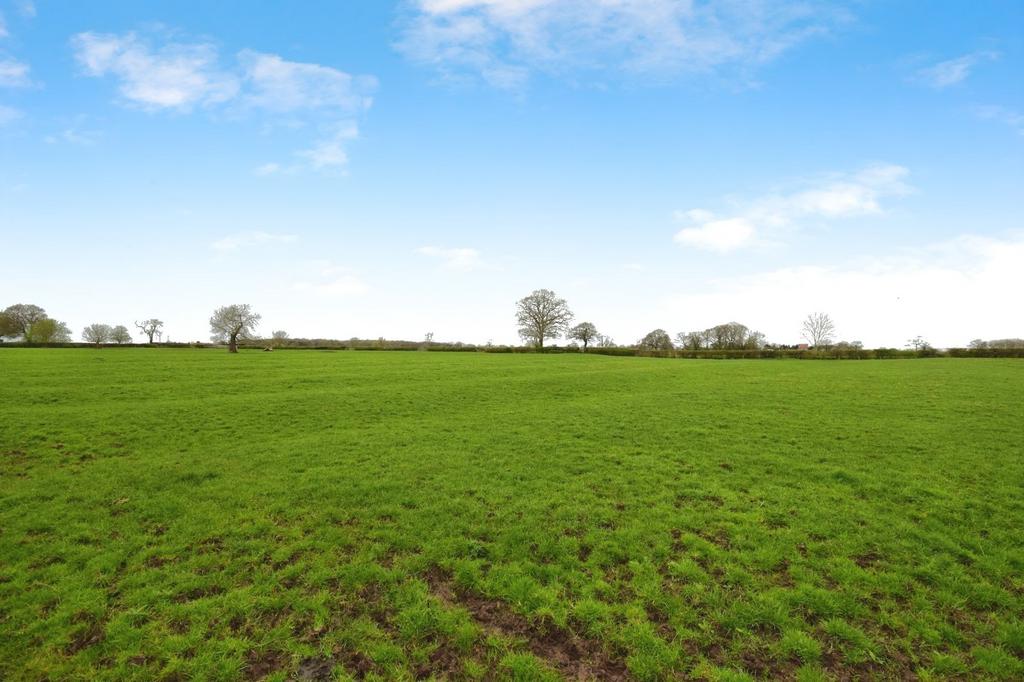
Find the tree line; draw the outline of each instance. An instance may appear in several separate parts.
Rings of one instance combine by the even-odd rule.
[[[592,349],[629,349],[644,353],[732,351],[787,351],[792,350],[861,351],[864,346],[858,341],[835,341],[835,324],[826,312],[813,312],[803,320],[800,333],[806,344],[784,345],[769,343],[764,334],[737,322],[728,322],[701,330],[677,333],[674,338],[662,328],[652,330],[632,344],[619,345],[610,337],[601,333],[593,322],[585,321],[577,323],[567,301],[548,289],[537,289],[516,302],[515,313],[520,338],[530,347],[543,352],[546,341],[565,338],[571,347],[586,352]],[[290,345],[298,347],[323,346],[367,349],[380,348],[441,348],[457,350],[478,348],[472,344],[441,344],[433,342],[433,333],[428,333],[423,343],[406,342],[364,341],[353,338],[347,344],[329,339],[293,339],[283,330],[273,331],[268,339],[255,334],[262,317],[247,304],[232,304],[216,309],[209,320],[212,343],[226,345],[229,352],[237,352],[240,343],[258,343],[269,349]],[[31,344],[65,344],[73,342],[71,331],[65,323],[49,317],[43,308],[32,304],[14,304],[0,311],[0,338]],[[131,344],[134,340],[127,326],[96,323],[86,326],[81,335],[82,341],[99,346],[110,344]],[[973,352],[1024,349],[1024,338],[990,340],[974,339],[968,346]],[[149,344],[163,341],[164,321],[154,317],[133,323]],[[926,340],[919,336],[907,341],[906,348],[918,352],[933,350]]]

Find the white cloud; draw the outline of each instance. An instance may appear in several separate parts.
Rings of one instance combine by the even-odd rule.
[[[28,64],[16,60],[12,58],[4,58],[0,60],[0,86],[5,87],[26,87],[31,85],[29,74],[30,68]]]
[[[369,76],[353,76],[337,69],[317,64],[288,61],[275,54],[262,53],[251,50],[242,50],[238,56],[248,87],[246,98],[251,104],[271,111],[286,112],[308,109],[329,109],[339,113],[356,113],[367,110],[372,103],[371,94],[377,86],[376,78]]]
[[[209,105],[225,102],[235,97],[239,88],[238,80],[231,74],[220,69],[216,47],[207,43],[169,43],[157,48],[152,48],[132,32],[122,36],[84,32],[73,37],[72,42],[76,58],[86,74],[93,76],[113,75],[120,80],[120,94],[127,100],[148,109],[172,108],[186,111],[197,105]]]
[[[443,248],[432,246],[425,246],[417,249],[417,253],[441,260],[443,267],[451,270],[466,271],[478,269],[484,266],[480,252],[472,248]]]
[[[827,3],[790,0],[722,0],[698,3],[682,0],[412,0],[398,49],[414,60],[437,68],[445,78],[479,77],[493,85],[508,88],[520,87],[534,69],[560,74],[569,71],[607,72],[616,69],[631,73],[672,74],[686,71],[709,72],[732,66],[745,69],[765,63],[803,41],[826,32],[849,18],[847,11]]]
[[[996,105],[980,105],[973,108],[975,115],[984,120],[993,120],[1005,124],[1015,131],[1019,135],[1024,135],[1024,114],[1008,108]]]
[[[991,51],[979,51],[944,61],[919,70],[918,75],[925,83],[936,89],[943,89],[957,84],[968,78],[973,68],[981,62],[994,60],[998,58],[998,54]]]
[[[253,170],[253,174],[260,176],[269,176],[281,172],[282,170],[281,165],[271,162],[260,165]]]
[[[45,136],[44,141],[49,144],[56,144],[62,142],[75,145],[86,146],[92,146],[96,144],[99,137],[100,133],[93,131],[82,131],[75,128],[67,128],[58,133]]]
[[[21,111],[12,107],[0,104],[0,127],[9,124],[23,116]]]
[[[874,165],[852,174],[833,174],[800,190],[782,194],[770,194],[749,202],[733,215],[719,216],[705,209],[678,210],[674,215],[675,222],[685,226],[674,236],[677,242],[684,245],[724,253],[755,244],[761,237],[797,227],[804,220],[827,220],[882,213],[882,198],[908,193],[909,189],[905,182],[908,172],[905,167],[894,165]]]
[[[336,129],[330,134],[319,140],[310,148],[296,152],[297,156],[304,159],[315,169],[320,170],[328,168],[340,168],[347,164],[348,158],[345,148],[346,143],[358,137],[358,128],[354,123],[346,122],[333,127]]]
[[[38,14],[34,3],[30,0],[23,0],[17,4],[17,9],[21,15],[27,18],[33,18]]]
[[[259,231],[250,231],[227,236],[211,244],[212,249],[224,252],[235,251],[245,247],[273,244],[291,243],[297,241],[297,236],[289,234],[275,234]]]
[[[755,232],[753,225],[746,218],[730,218],[719,220],[710,220],[697,226],[684,228],[676,234],[675,240],[682,244],[708,250],[723,252],[728,252],[745,246],[752,242]]]
[[[708,293],[687,293],[668,297],[662,304],[661,319],[682,320],[686,330],[704,328],[733,318],[765,333],[772,342],[799,343],[801,320],[812,310],[826,310],[836,322],[839,338],[862,341],[868,346],[902,346],[905,340],[920,334],[937,347],[964,346],[973,338],[1005,338],[1024,334],[1022,318],[1007,313],[1015,307],[1021,269],[1024,265],[1024,235],[1001,239],[967,236],[910,252],[902,257],[865,260],[834,267],[807,266],[788,268],[712,283]]]
[[[216,48],[210,43],[168,43],[154,47],[134,33],[119,35],[84,32],[71,39],[76,58],[88,76],[111,75],[118,79],[120,91],[125,100],[149,110],[169,109],[188,111],[198,106],[234,105],[235,113],[259,111],[280,120],[272,121],[293,130],[309,127],[321,130],[321,136],[312,146],[295,152],[305,166],[320,170],[343,167],[347,162],[346,143],[359,136],[355,119],[370,108],[377,81],[373,76],[355,76],[334,68],[318,64],[289,61],[278,55],[250,50],[239,51],[235,68],[223,67]],[[299,164],[285,168],[278,162],[269,162],[253,170],[259,176],[300,170]]]
[[[352,270],[325,260],[313,262],[307,270],[316,272],[315,278],[296,281],[292,286],[293,291],[329,297],[352,297],[362,295],[369,291],[368,285]]]

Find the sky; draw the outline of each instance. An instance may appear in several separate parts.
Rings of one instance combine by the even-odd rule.
[[[78,333],[89,323],[123,324],[158,316],[170,341],[207,340],[211,312],[222,304],[249,303],[263,318],[259,331],[286,330],[292,337],[423,339],[516,343],[515,302],[538,287],[566,298],[575,315],[624,345],[659,327],[675,334],[735,320],[765,333],[771,343],[799,343],[801,322],[810,311],[831,314],[839,339],[895,348],[920,335],[937,347],[964,346],[973,338],[1024,337],[1024,2],[1012,1],[616,0],[446,0],[294,2],[68,2],[0,0],[0,306],[34,302]]]

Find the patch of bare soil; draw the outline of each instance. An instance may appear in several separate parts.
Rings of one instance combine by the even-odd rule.
[[[582,637],[572,631],[549,624],[535,625],[522,616],[516,613],[504,602],[456,589],[448,575],[435,567],[425,576],[432,593],[437,599],[450,606],[460,606],[468,610],[471,616],[481,627],[490,632],[507,638],[525,641],[527,648],[568,680],[627,680],[632,679],[624,663],[611,657],[599,641]]]
[[[246,657],[246,664],[244,670],[245,680],[261,680],[286,667],[288,660],[287,654],[280,651],[267,649],[262,651],[250,650]]]

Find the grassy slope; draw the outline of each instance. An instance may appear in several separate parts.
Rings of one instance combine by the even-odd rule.
[[[885,362],[689,361],[605,357],[413,353],[224,352],[111,350],[2,350],[0,360],[5,396],[0,408],[0,678],[304,677],[534,677],[576,675],[721,678],[780,677],[1024,676],[1024,361],[930,360]]]

